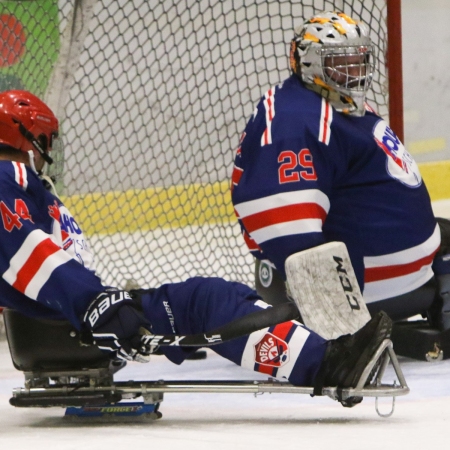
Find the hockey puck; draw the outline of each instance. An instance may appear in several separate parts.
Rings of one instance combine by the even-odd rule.
[[[197,350],[189,355],[186,359],[191,360],[203,360],[207,358],[207,352],[204,350]]]

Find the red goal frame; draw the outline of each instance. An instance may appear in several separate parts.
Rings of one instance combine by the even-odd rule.
[[[389,110],[390,126],[402,142],[404,142],[403,96],[403,79],[402,56],[402,31],[401,8],[401,0],[386,0],[387,4],[387,26],[388,40],[386,60],[388,73],[389,87]]]

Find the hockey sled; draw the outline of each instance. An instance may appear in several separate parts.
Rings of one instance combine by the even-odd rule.
[[[176,393],[243,393],[260,394],[264,393],[313,394],[313,388],[294,386],[289,383],[271,379],[264,381],[241,381],[237,380],[223,381],[204,380],[184,381],[130,381],[122,382],[114,381],[114,374],[123,367],[126,363],[108,359],[95,347],[80,347],[78,333],[68,322],[30,319],[12,310],[7,310],[4,314],[8,342],[14,367],[23,372],[25,377],[24,387],[14,388],[10,404],[17,407],[66,407],[66,415],[92,417],[105,416],[141,416],[152,419],[161,418],[159,408],[165,394]],[[387,414],[381,414],[376,403],[376,409],[379,415],[388,416],[393,414],[395,397],[408,394],[409,390],[395,354],[390,340],[385,340],[367,366],[356,388],[342,389],[335,387],[327,387],[323,389],[322,394],[340,402],[345,406],[352,406],[360,402],[363,397],[393,397],[392,410]],[[382,378],[390,361],[397,379],[393,384],[383,384]],[[141,402],[132,402],[140,398]]]

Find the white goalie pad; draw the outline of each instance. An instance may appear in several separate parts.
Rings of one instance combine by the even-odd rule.
[[[294,254],[286,259],[285,266],[288,292],[298,307],[305,325],[307,327],[326,339],[334,339],[342,335],[354,333],[366,324],[371,318],[360,290],[345,244],[341,242],[332,242]]]

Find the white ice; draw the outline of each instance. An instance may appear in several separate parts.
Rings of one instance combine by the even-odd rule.
[[[64,408],[16,408],[9,405],[12,389],[23,386],[23,375],[12,366],[6,341],[0,341],[0,449],[56,450],[101,450],[105,449],[140,448],[159,450],[223,450],[280,449],[348,450],[434,447],[447,443],[449,432],[446,428],[450,420],[450,360],[429,363],[400,358],[401,365],[411,391],[407,396],[397,398],[394,415],[389,418],[380,418],[375,411],[375,399],[365,398],[363,403],[351,409],[346,408],[326,397],[312,397],[295,394],[265,394],[255,397],[250,394],[166,394],[161,406],[162,418],[156,421],[110,421],[90,419],[64,419]],[[249,379],[262,377],[240,368],[208,351],[207,360],[187,361],[180,366],[173,365],[160,355],[147,364],[131,363],[116,375],[115,380],[128,380]],[[391,406],[386,398],[380,401],[380,409],[387,412]],[[391,382],[389,370],[385,382]]]
[[[16,408],[9,405],[12,389],[23,386],[24,375],[13,367],[6,340],[0,341],[0,449],[35,450],[122,450],[126,448],[161,450],[243,450],[264,449],[345,450],[424,449],[448,445],[450,433],[450,359],[438,362],[423,362],[399,357],[401,366],[411,392],[406,396],[397,398],[394,415],[389,418],[380,418],[375,411],[375,399],[368,398],[354,408],[345,408],[328,398],[291,394],[266,394],[255,397],[250,394],[166,394],[160,409],[164,417],[156,421],[98,421],[91,419],[63,419],[64,408]],[[264,379],[225,360],[208,350],[207,360],[187,361],[180,366],[173,365],[162,356],[154,356],[149,364],[131,363],[116,375],[115,380]],[[450,201],[434,202],[435,215],[449,217]],[[382,399],[379,408],[386,412],[391,409],[390,400]],[[391,383],[394,377],[392,371],[388,371],[385,381]]]

